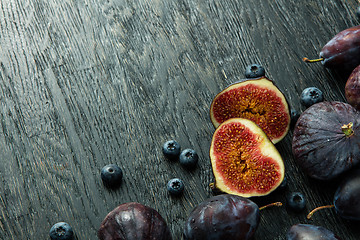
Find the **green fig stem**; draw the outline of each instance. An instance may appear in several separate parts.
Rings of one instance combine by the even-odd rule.
[[[333,203],[332,205],[327,205],[318,207],[314,209],[307,215],[307,219],[311,219],[312,215],[317,211],[323,209],[329,208],[333,208],[334,207]]]
[[[319,61],[323,61],[325,59],[323,57],[316,59],[309,59],[305,57],[302,59],[304,62],[310,63],[319,62]]]
[[[343,125],[341,128],[346,137],[349,137],[353,135],[354,133],[353,128],[353,124],[351,121],[350,123]]]
[[[276,202],[272,203],[265,205],[261,207],[259,207],[259,210],[262,210],[269,207],[273,206],[277,206],[278,207],[282,206],[282,203],[280,202]]]

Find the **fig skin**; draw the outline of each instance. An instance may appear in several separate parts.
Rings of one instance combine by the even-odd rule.
[[[243,79],[230,85],[217,94],[213,100],[210,107],[210,118],[215,128],[216,128],[223,122],[231,118],[245,118],[251,120],[260,126],[274,144],[283,139],[289,131],[291,119],[289,107],[287,100],[284,95],[274,83],[273,81],[264,76],[253,79]]]
[[[334,195],[334,205],[336,213],[341,217],[348,220],[360,221],[360,169],[356,169],[349,174],[343,181],[339,186],[337,190]]]
[[[286,236],[288,240],[308,240],[312,239],[317,240],[340,240],[340,238],[333,233],[333,232],[328,229],[321,226],[314,225],[310,224],[294,224],[288,231]]]
[[[334,69],[340,69],[344,71],[351,71],[360,64],[360,25],[358,25],[344,30],[335,35],[331,40],[326,43],[319,54],[320,58],[318,59],[310,60],[306,58],[302,59],[306,62],[316,62],[321,61],[324,67]]]
[[[259,222],[259,210],[258,205],[246,198],[229,194],[222,194],[207,199],[205,200],[193,209],[185,223],[184,232],[184,240],[198,240],[202,239],[211,240],[222,240],[226,239],[247,240],[252,238],[257,229]]]
[[[345,86],[345,96],[348,103],[358,110],[360,110],[360,65],[353,70],[348,79]]]
[[[282,182],[284,178],[285,170],[284,164],[281,155],[262,129],[250,120],[242,118],[232,118],[222,123],[214,132],[210,148],[210,156],[215,182],[211,187],[221,192],[246,197],[264,196],[269,194],[277,188]]]
[[[360,113],[349,104],[337,101],[324,101],[313,105],[305,110],[300,116],[294,128],[292,143],[292,151],[296,162],[303,171],[309,176],[315,179],[322,180],[329,180],[337,177],[359,163],[360,159],[360,151],[359,147],[360,139]]]
[[[334,195],[333,204],[321,206],[314,209],[307,215],[307,218],[310,219],[314,213],[320,210],[325,209],[335,208],[335,212],[342,218],[351,221],[360,221],[360,171],[359,167],[351,170],[340,183]]]
[[[128,202],[120,205],[110,212],[107,215],[102,222],[98,232],[98,238],[101,240],[173,240],[169,229],[165,221],[157,211],[152,208],[136,202]]]

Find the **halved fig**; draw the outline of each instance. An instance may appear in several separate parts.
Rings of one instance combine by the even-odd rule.
[[[160,214],[155,209],[136,202],[128,202],[120,205],[107,214],[107,215],[102,222],[98,232],[98,238],[101,240],[172,240],[171,234],[166,222]]]
[[[277,143],[285,137],[289,130],[290,124],[290,111],[285,97],[278,87],[272,81],[265,77],[261,77],[256,79],[244,79],[229,86],[215,96],[210,108],[210,117],[213,124],[216,128],[223,122],[231,118],[245,118],[251,120],[261,127],[273,143]]]
[[[304,111],[300,116],[295,126],[293,136],[292,145],[292,149],[296,162],[307,175],[313,178],[321,180],[329,180],[336,177],[355,166],[360,162],[360,113],[353,107],[349,104],[337,101],[325,101],[313,105]]]
[[[245,197],[263,196],[268,194],[277,188],[283,180],[284,176],[284,164],[281,156],[276,148],[261,128],[252,121],[244,118],[232,118],[222,123],[214,132],[210,148],[210,156],[215,182],[212,187],[223,192],[240,196]]]

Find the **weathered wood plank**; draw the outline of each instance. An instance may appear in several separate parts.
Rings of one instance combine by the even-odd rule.
[[[0,147],[0,239],[46,239],[51,226],[58,221],[67,221],[73,226],[78,239],[97,239],[96,232],[105,214],[122,202],[137,201],[157,209],[168,222],[175,239],[181,239],[182,228],[187,215],[194,206],[213,194],[208,186],[213,180],[208,153],[213,130],[208,111],[213,97],[224,87],[242,77],[246,66],[254,62],[261,63],[266,69],[268,78],[274,79],[293,107],[301,111],[299,96],[303,88],[312,85],[322,88],[328,100],[344,100],[342,75],[325,70],[321,65],[307,65],[300,60],[303,56],[316,57],[322,46],[338,31],[359,23],[354,13],[358,1],[246,1],[192,1],[188,0],[170,1],[82,0],[48,1],[38,0],[30,1],[2,0],[0,4]],[[343,221],[332,211],[321,212],[311,222],[305,219],[306,212],[297,215],[284,208],[276,208],[263,211],[256,239],[283,239],[288,227],[299,222],[310,222],[328,227],[345,239],[358,239],[360,232],[353,224]],[[295,165],[290,148],[292,133],[277,145],[285,160],[289,184],[287,190],[255,201],[262,205],[271,201],[285,201],[285,193],[301,190],[308,198],[307,210],[330,202],[336,185],[322,184],[307,178]],[[177,139],[183,147],[196,149],[201,157],[196,171],[186,171],[176,162],[170,162],[162,156],[161,147],[165,140]],[[124,169],[124,181],[119,190],[109,192],[101,183],[99,171],[107,163],[117,163]],[[181,177],[186,183],[185,195],[180,198],[171,198],[164,187],[172,177]]]

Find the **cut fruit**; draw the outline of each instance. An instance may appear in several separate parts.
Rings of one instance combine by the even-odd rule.
[[[222,123],[214,132],[210,148],[210,156],[215,182],[212,186],[216,189],[226,193],[232,194],[245,197],[262,196],[267,195],[276,189],[282,183],[284,176],[284,164],[281,155],[262,129],[250,120],[242,118],[232,118]]]
[[[289,130],[291,117],[287,101],[283,94],[272,81],[265,77],[261,77],[256,79],[246,79],[231,85],[215,96],[210,108],[210,117],[213,124],[216,128],[223,122],[232,118],[245,118],[251,120],[260,126],[273,143],[277,143],[284,138]]]

